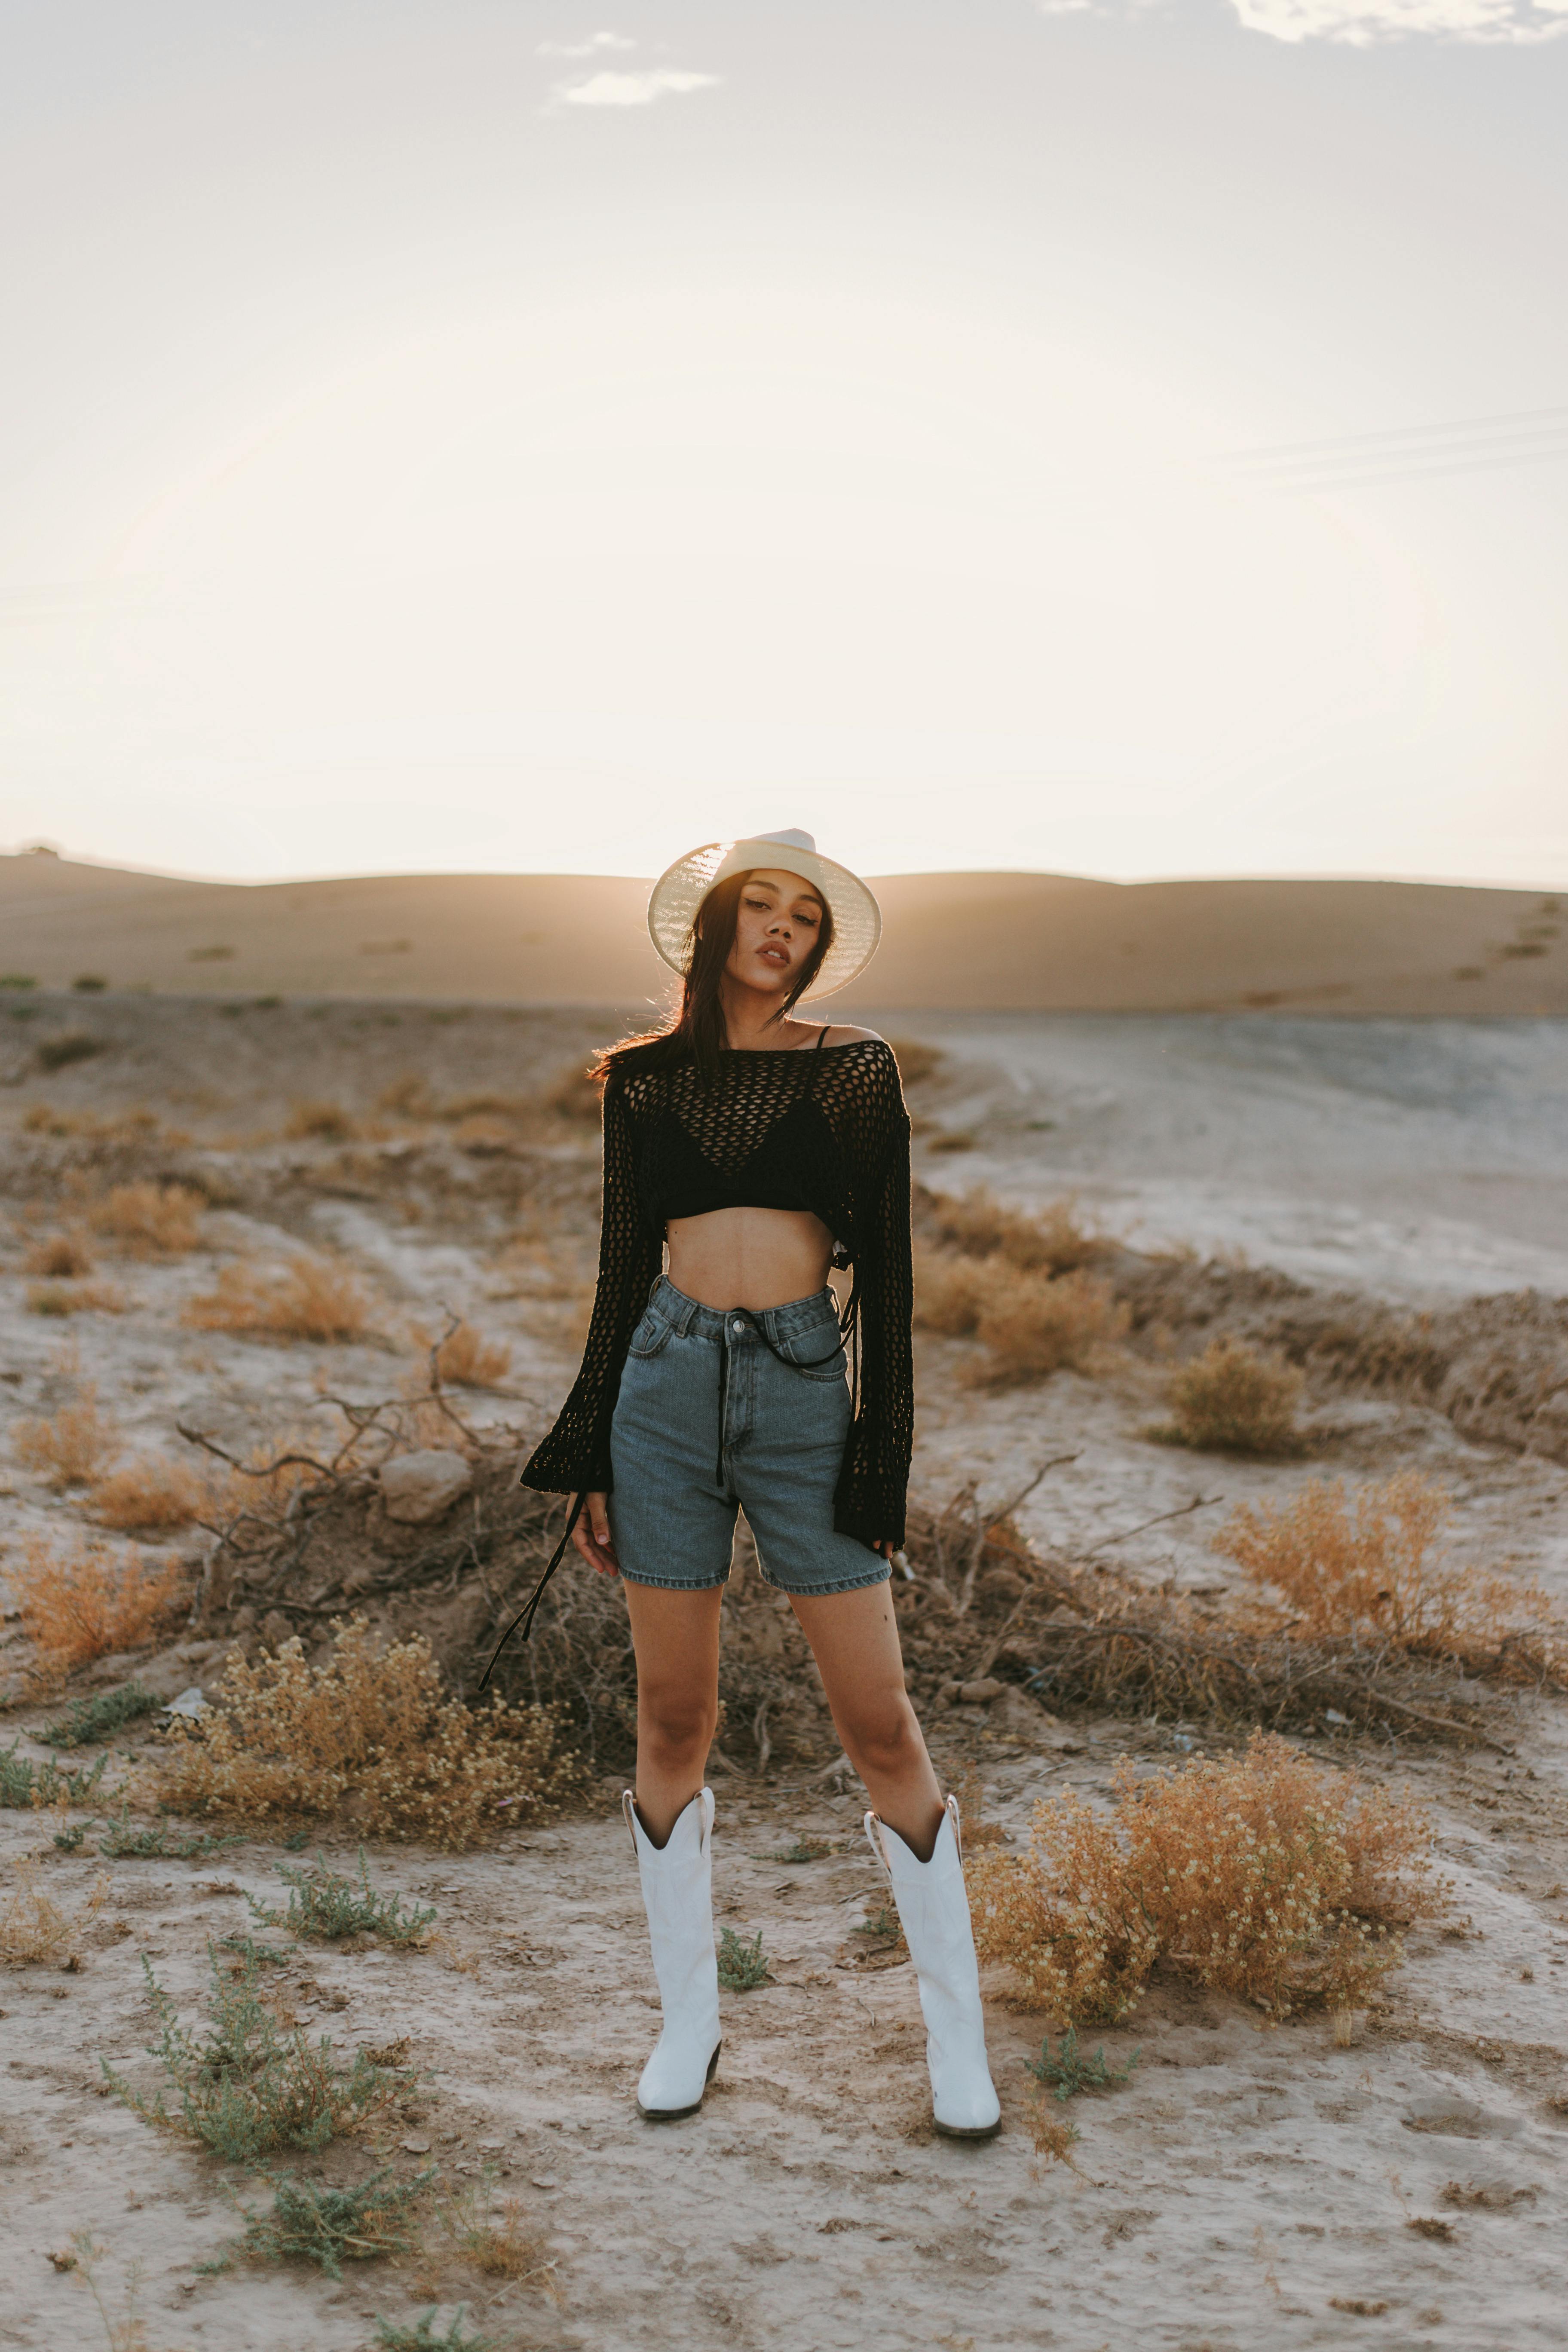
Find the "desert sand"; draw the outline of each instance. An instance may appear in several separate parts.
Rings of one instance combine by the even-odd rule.
[[[885,917],[883,943],[863,985],[838,1002],[849,1018],[874,1008],[1209,1012],[1288,1010],[1486,1019],[1568,1013],[1568,944],[1560,897],[1530,891],[1353,880],[1221,880],[1122,886],[1042,873],[883,876],[875,882]],[[664,999],[669,980],[643,930],[646,882],[609,877],[488,875],[389,876],[249,887],[188,881],[29,853],[0,857],[0,969],[56,989],[94,976],[119,989],[612,1005],[630,1022]]]
[[[1454,1897],[1341,2046],[1321,2015],[1271,2027],[1247,2006],[1164,1978],[1104,2048],[1131,2081],[1070,2110],[1082,2136],[1068,2165],[1037,2159],[1026,2128],[1042,2023],[988,1975],[988,2026],[1005,2129],[983,2147],[931,2137],[911,1971],[854,1937],[880,1889],[858,1831],[862,1798],[823,1721],[765,1766],[736,1724],[715,1769],[720,1923],[764,1938],[773,1981],[725,1998],[725,2053],[704,2112],[663,2129],[639,2125],[630,2099],[654,2021],[637,1889],[610,1769],[565,1819],[461,1854],[378,1843],[372,1878],[436,1905],[446,1941],[421,1953],[301,1945],[279,1977],[279,2001],[346,2052],[405,2039],[425,2081],[396,2168],[438,2162],[444,2187],[516,2196],[552,2266],[543,2281],[493,2282],[450,2263],[424,2289],[406,2263],[353,2263],[340,2284],[299,2263],[207,2273],[258,2187],[100,2095],[100,2056],[151,2082],[142,1954],[194,2018],[209,1938],[247,1928],[244,1892],[278,1899],[278,1844],[248,1839],[207,1862],[112,1861],[54,1848],[51,1819],[0,1810],[0,1860],[35,1855],[40,1883],[68,1910],[106,1881],[79,1970],[0,1969],[5,2239],[0,2343],[39,2347],[104,2341],[78,2275],[50,2261],[89,2230],[111,2314],[141,2263],[147,2348],[355,2352],[437,2301],[498,2347],[1057,2347],[1079,2352],[1394,2345],[1501,2352],[1560,2345],[1568,2146],[1563,1974],[1568,1948],[1568,1748],[1560,1702],[1518,1699],[1493,1746],[1316,1731],[1302,1747],[1428,1805]],[[986,1010],[905,1018],[889,988],[889,1025],[944,1056],[912,1092],[920,1181],[949,1193],[982,1181],[1025,1207],[1074,1193],[1160,1286],[1178,1351],[1212,1328],[1349,1334],[1310,1382],[1304,1459],[1255,1462],[1151,1444],[1166,1360],[1147,1350],[994,1396],[963,1384],[966,1342],[921,1334],[915,1493],[940,1502],[969,1478],[998,1507],[1046,1460],[1065,1455],[1018,1511],[1025,1537],[1062,1559],[1112,1556],[1150,1586],[1222,1594],[1234,1575],[1209,1536],[1235,1502],[1415,1466],[1448,1490],[1459,1558],[1568,1593],[1568,1220],[1561,1186],[1568,1031],[1561,1021],[1028,1017]],[[461,1413],[498,1460],[541,1429],[571,1378],[593,1241],[597,1139],[581,1117],[521,1115],[608,1033],[607,1014],[436,1003],[224,1003],[121,994],[20,997],[0,1017],[0,1379],[7,1420],[51,1412],[93,1381],[128,1449],[180,1450],[180,1420],[240,1445],[319,1420],[323,1391],[362,1400],[397,1393],[449,1309],[512,1350],[500,1388],[462,1392]],[[939,1760],[1016,1838],[1037,1794],[1068,1787],[1102,1802],[1119,1755],[1149,1768],[1226,1747],[1202,1727],[942,1704],[926,1663],[914,1676]],[[157,1260],[93,1249],[118,1311],[29,1313],[26,1249],[111,1181],[193,1183],[208,1202],[195,1248]],[[225,1265],[303,1246],[339,1253],[375,1301],[372,1329],[353,1343],[292,1344],[185,1327],[181,1312]],[[101,1660],[71,1687],[216,1685],[233,1627],[208,1583],[194,1620],[150,1654]],[[60,1541],[92,1519],[86,1492],[55,1493],[14,1454],[0,1456],[0,1578],[32,1534]],[[456,1577],[450,1593],[388,1597],[382,1629],[426,1627],[468,1685],[498,1595]],[[1424,1314],[1454,1377],[1416,1395],[1372,1376],[1382,1333]],[[37,1695],[15,1614],[5,1622],[5,1737],[30,1756],[63,1695]],[[369,2152],[343,2141],[299,2168],[358,2179]],[[754,1640],[770,1601],[745,1582],[730,1638]],[[194,1528],[146,1547],[209,1568],[211,1541]],[[249,939],[206,899],[192,918],[196,940]],[[107,915],[91,952],[87,918],[65,961],[113,964]],[[95,1048],[47,1068],[38,1043],[68,1029]],[[348,1824],[298,1855],[353,1866]],[[149,932],[176,972],[172,888]],[[157,1742],[140,1724],[112,1747],[140,1763]],[[281,1593],[312,1641],[311,1586]],[[1471,909],[1500,939],[1527,908]],[[775,1858],[801,1836],[827,1850],[799,1866]],[[7,929],[6,964],[44,964]]]

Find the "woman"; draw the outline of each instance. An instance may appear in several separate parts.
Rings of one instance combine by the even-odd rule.
[[[559,1420],[522,1474],[527,1486],[574,1495],[571,1536],[585,1562],[624,1580],[639,1681],[636,1787],[622,1801],[642,1880],[663,2028],[638,2086],[638,2108],[652,2121],[692,2113],[714,2072],[721,2040],[710,1894],[711,1794],[702,1779],[716,1725],[720,1619],[738,1507],[746,1511],[764,1579],[786,1592],[813,1651],[841,1741],[872,1799],[865,1831],[891,1886],[919,1978],[937,2128],[960,2137],[987,2137],[997,2129],[953,1800],[943,1800],[905,1688],[888,1563],[902,1540],[911,1425],[909,1126],[892,1052],[874,1032],[794,1019],[801,997],[843,986],[875,951],[880,918],[868,887],[794,830],[693,851],[656,884],[648,916],[656,947],[685,978],[679,1012],[665,1031],[616,1046],[604,1059],[604,1209],[598,1287],[582,1370]],[[843,1325],[826,1278],[831,1263],[855,1269]],[[847,1382],[843,1328],[856,1346],[856,1396]]]

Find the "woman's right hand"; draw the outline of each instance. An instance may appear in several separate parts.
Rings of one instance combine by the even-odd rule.
[[[573,1529],[573,1542],[584,1559],[600,1572],[618,1576],[619,1570],[611,1537],[607,1511],[607,1493],[589,1492]]]

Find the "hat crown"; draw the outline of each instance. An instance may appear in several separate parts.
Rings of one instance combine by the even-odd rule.
[[[813,834],[797,828],[784,828],[752,836],[752,840],[815,854],[816,846]]]

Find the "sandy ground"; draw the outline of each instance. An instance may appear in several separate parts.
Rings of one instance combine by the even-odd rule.
[[[716,1775],[720,1921],[764,1938],[774,1981],[725,2000],[725,2054],[703,2114],[670,2127],[639,2125],[630,2097],[654,2025],[635,1873],[608,1787],[576,1818],[465,1857],[378,1848],[372,1875],[436,1904],[447,1941],[425,1954],[301,1948],[283,1989],[296,2015],[347,2051],[405,2037],[426,2081],[387,2159],[439,2162],[447,2190],[491,2179],[544,2233],[552,2294],[442,2270],[423,2294],[405,2267],[352,2266],[341,2286],[299,2267],[197,2273],[234,2235],[243,2180],[100,2095],[100,2054],[151,2081],[142,1953],[194,2015],[208,1938],[245,1927],[244,1889],[276,1898],[278,1849],[247,1842],[206,1863],[98,1863],[56,1853],[34,1815],[0,1811],[0,1857],[37,1854],[42,1884],[68,1909],[108,1878],[80,1969],[0,1972],[0,2161],[5,2168],[0,2343],[42,2347],[102,2342],[79,2278],[49,2263],[76,2230],[95,2233],[106,2300],[122,2313],[131,2265],[143,2264],[147,2352],[369,2347],[377,2313],[405,2324],[438,2295],[499,2346],[772,2347],[1052,2345],[1071,2352],[1382,2345],[1506,2351],[1563,2341],[1561,2245],[1568,2205],[1563,1978],[1568,1953],[1568,1749],[1561,1709],[1528,1706],[1505,1753],[1361,1748],[1356,1761],[1429,1804],[1457,1899],[1447,1927],[1425,1928],[1348,2049],[1312,2019],[1271,2031],[1237,2004],[1161,1983],[1106,2054],[1140,2060],[1126,2088],[1070,2110],[1082,2134],[1073,2167],[1039,2164],[1024,2126],[1041,2026],[991,1985],[988,2026],[1006,2127],[996,2143],[964,2148],[931,2135],[911,1972],[872,1965],[852,1929],[879,1897],[852,1785]],[[163,1026],[5,1097],[14,1237],[0,1264],[0,1368],[8,1411],[40,1412],[89,1375],[132,1441],[174,1444],[173,1422],[195,1409],[238,1436],[310,1411],[319,1381],[354,1395],[390,1393],[415,1361],[409,1328],[450,1304],[516,1348],[509,1394],[468,1400],[477,1417],[531,1426],[563,1385],[574,1306],[539,1294],[502,1245],[542,1201],[556,1202],[562,1262],[584,1246],[592,1139],[558,1135],[526,1169],[480,1152],[417,1219],[390,1206],[350,1147],[277,1139],[279,1108],[296,1094],[358,1101],[436,1055],[452,1084],[536,1083],[581,1042],[571,1018],[426,1030],[317,1024],[312,1063],[250,1042],[243,1024],[158,1013]],[[1110,1218],[1402,1298],[1563,1279],[1568,1215],[1551,1197],[1563,1120],[1561,1029],[1008,1022],[922,1023],[954,1064],[922,1110],[921,1172],[951,1189],[982,1176],[1023,1201],[1075,1188]],[[1411,1462],[1450,1487],[1464,1555],[1531,1573],[1568,1598],[1568,1472],[1558,1463],[1469,1444],[1440,1414],[1384,1400],[1320,1399],[1310,1461],[1266,1466],[1174,1454],[1142,1440],[1158,1378],[1146,1363],[985,1400],[956,1386],[950,1342],[922,1347],[917,1488],[940,1496],[971,1475],[1000,1501],[1052,1454],[1072,1454],[1023,1507],[1035,1536],[1079,1553],[1106,1542],[1151,1581],[1225,1582],[1206,1537],[1224,1505],[1330,1470],[1354,1478]],[[244,1197],[206,1218],[201,1252],[165,1265],[106,1262],[130,1307],[59,1324],[23,1312],[22,1243],[43,1213],[43,1138],[22,1122],[43,1096],[79,1116],[134,1101],[166,1109]],[[178,1308],[227,1255],[328,1238],[351,1255],[382,1303],[374,1343],[323,1350],[185,1330]],[[1035,1796],[1063,1785],[1103,1795],[1118,1754],[1175,1762],[1189,1731],[1081,1721],[1043,1746],[1007,1744],[977,1709],[933,1717],[932,1743],[950,1777],[978,1766],[991,1818],[1017,1832]],[[10,1466],[0,1537],[80,1524],[83,1507]],[[137,1664],[168,1689],[216,1680],[221,1651],[198,1641]],[[42,1723],[8,1623],[12,1738]],[[367,2153],[342,2142],[300,2168],[357,2179]],[[799,1833],[832,1849],[804,1867],[773,1858]],[[1125,1532],[1201,1495],[1203,1509],[1123,1542]],[[353,1846],[329,1836],[310,1851],[346,1866]]]
[[[883,940],[864,983],[840,1001],[858,1019],[865,1005],[1174,1012],[1277,1009],[1489,1019],[1568,1013],[1568,938],[1561,896],[1521,890],[1356,880],[1230,879],[1119,885],[1065,876],[1003,872],[879,876]],[[669,976],[649,945],[644,923],[647,883],[622,877],[521,875],[387,875],[237,887],[22,854],[0,856],[0,970],[57,991],[94,974],[114,988],[245,995],[307,992],[342,998],[447,998],[535,1004],[616,1003],[628,1020],[668,993]]]

